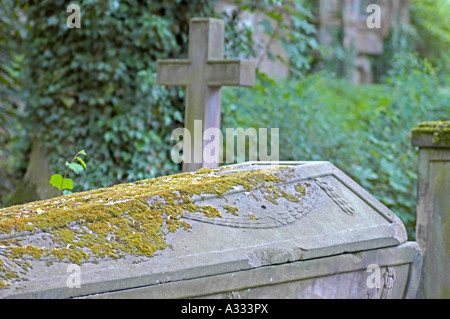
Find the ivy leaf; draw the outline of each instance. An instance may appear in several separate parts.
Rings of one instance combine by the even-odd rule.
[[[75,99],[70,97],[62,97],[61,100],[64,104],[66,107],[70,109],[73,105],[75,103]]]
[[[68,166],[68,168],[77,174],[80,174],[84,169],[85,168],[81,165],[76,163],[72,163],[66,162],[66,166]]]
[[[52,174],[50,181],[49,181],[51,185],[59,189],[59,190],[68,189],[73,189],[73,181],[70,179],[64,179],[62,175],[58,174],[54,174],[53,176]]]
[[[84,161],[81,157],[77,157],[77,159],[81,164],[84,168],[85,170],[87,167]]]
[[[49,183],[53,186],[61,190],[61,186],[63,179],[63,177],[59,174],[55,174],[51,176]]]
[[[87,155],[85,151],[86,150],[81,150],[77,153],[80,155],[85,155],[86,156]]]
[[[63,182],[61,190],[62,189],[72,190],[73,188],[73,180],[71,179],[67,179],[66,177]]]
[[[271,35],[273,33],[273,29],[271,25],[269,20],[265,19],[264,19],[258,23],[263,26],[264,30],[265,33]]]
[[[385,106],[389,105],[390,102],[389,99],[388,99],[385,97],[381,98],[381,99],[379,103],[381,106]]]
[[[58,20],[56,16],[53,16],[49,18],[47,22],[48,22],[48,25],[56,25],[58,24]]]

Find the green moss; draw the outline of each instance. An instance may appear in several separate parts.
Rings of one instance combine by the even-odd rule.
[[[21,243],[22,239],[1,240],[3,246],[7,247],[1,252],[9,260],[24,269],[30,265],[23,262],[24,258],[45,260],[50,265],[52,260],[57,260],[80,264],[88,260],[94,262],[102,258],[120,258],[127,254],[151,257],[158,251],[168,247],[164,236],[169,232],[175,232],[180,229],[188,230],[191,226],[181,218],[185,213],[200,212],[211,218],[223,216],[216,208],[209,205],[196,205],[192,199],[195,195],[204,196],[210,194],[220,197],[237,186],[241,186],[246,190],[265,185],[285,181],[276,172],[287,169],[283,167],[271,167],[252,171],[235,171],[228,169],[203,169],[195,173],[189,172],[94,190],[0,209],[0,234],[15,234],[25,231],[33,232],[42,231],[50,235],[56,246],[52,248],[45,248]],[[10,271],[4,264],[0,269],[0,274]],[[237,212],[229,206],[230,213]]]
[[[413,140],[417,139],[423,136],[432,136],[432,144],[442,144],[445,146],[450,146],[450,121],[435,121],[433,122],[424,122],[420,123],[417,127],[412,129],[411,134]]]
[[[31,245],[29,245],[22,247],[20,246],[11,248],[11,252],[13,257],[18,258],[22,258],[26,254],[34,258],[40,258],[43,256],[45,249],[36,247]]]
[[[14,278],[18,278],[19,276],[15,273],[11,271],[7,270],[4,274],[3,273],[1,277],[6,280],[8,280]]]
[[[198,212],[202,212],[204,216],[211,218],[218,217],[222,217],[222,215],[217,208],[214,207],[209,205],[204,205],[206,206],[196,206],[196,209],[194,209]]]
[[[278,186],[272,185],[268,185],[262,190],[264,194],[265,192],[264,198],[274,204],[278,206],[278,199],[283,198],[291,202],[297,203],[300,199],[305,197],[306,193],[306,190],[305,186],[308,187],[311,185],[309,183],[305,183],[305,185],[300,184],[302,183],[297,183],[294,187],[296,194],[288,194],[282,189]]]
[[[6,288],[10,286],[10,284],[6,283],[2,280],[0,280],[0,290]]]
[[[450,289],[446,287],[445,286],[442,290],[442,291],[439,297],[437,298],[440,299],[450,299]]]
[[[224,205],[223,207],[227,213],[229,213],[235,216],[238,216],[238,213],[236,213],[240,210],[237,207],[228,205]]]
[[[300,195],[303,199],[306,195],[306,188],[300,183],[299,183],[294,186],[295,191],[300,194]],[[306,186],[309,186],[309,183],[307,183],[308,185]]]

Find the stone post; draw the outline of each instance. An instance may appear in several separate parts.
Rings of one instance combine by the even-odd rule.
[[[450,178],[450,121],[423,122],[412,130],[412,146],[419,146],[418,177],[416,239],[424,256],[421,280],[418,297],[431,298],[450,298]]]

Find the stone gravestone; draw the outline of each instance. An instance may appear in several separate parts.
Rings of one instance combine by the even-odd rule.
[[[190,141],[184,140],[183,152],[189,152],[191,159],[183,162],[183,171],[192,171],[204,167],[218,167],[219,148],[223,145],[216,145],[219,140],[203,141],[203,132],[209,128],[221,128],[221,86],[253,86],[255,77],[255,67],[253,62],[244,60],[223,60],[224,36],[224,24],[223,20],[208,18],[195,18],[190,20],[189,41],[189,58],[185,60],[157,60],[157,80],[158,84],[174,86],[186,86],[185,127],[191,135]],[[210,143],[215,143],[216,147],[210,147],[215,150],[215,159],[208,163],[203,161],[203,149]],[[198,122],[202,126],[197,128]]]
[[[282,162],[278,164],[255,162],[189,172],[74,194],[0,210],[0,298],[180,298],[191,297],[224,298],[415,298],[421,267],[421,256],[416,242],[407,242],[404,225],[392,212],[329,162]]]
[[[450,275],[449,271],[450,261],[450,121],[421,122],[417,127],[412,130],[412,146],[419,146],[418,175],[418,185],[416,237],[424,259],[420,290],[423,298],[450,298]]]

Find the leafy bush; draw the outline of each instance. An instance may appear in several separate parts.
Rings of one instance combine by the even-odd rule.
[[[394,58],[397,56],[409,54],[411,52],[415,52],[419,38],[415,28],[411,25],[403,23],[398,23],[397,27],[391,29],[387,37],[384,42],[383,54],[376,56],[372,56],[371,59],[374,76],[374,80],[378,82],[384,82],[390,70],[394,68],[396,59]]]
[[[170,160],[170,151],[173,144],[170,138],[173,128],[183,125],[184,101],[184,91],[178,88],[168,88],[156,85],[155,62],[161,58],[185,58],[188,51],[188,20],[193,17],[216,16],[213,12],[214,1],[195,0],[151,1],[78,1],[81,11],[81,29],[69,29],[66,25],[66,20],[70,13],[66,12],[67,2],[61,0],[53,1],[44,0],[39,2],[25,1],[26,5],[21,12],[23,18],[28,18],[28,31],[26,40],[24,68],[25,78],[23,89],[26,106],[18,124],[23,125],[25,133],[15,145],[23,153],[29,153],[24,147],[29,146],[31,140],[37,140],[48,155],[51,172],[56,172],[64,163],[64,154],[72,153],[81,148],[86,149],[92,169],[79,178],[76,191],[179,172],[180,167]],[[253,29],[240,23],[238,12],[245,9],[251,10],[262,9],[270,17],[277,19],[280,26],[274,36],[281,39],[288,50],[296,53],[296,41],[307,36],[309,45],[314,45],[313,26],[300,20],[309,14],[301,5],[285,1],[262,1],[238,2],[238,10],[230,16],[219,16],[226,20],[226,55],[230,57],[255,55],[251,38]],[[7,158],[19,164],[20,168],[26,167],[27,156]],[[300,71],[306,69],[306,62],[298,57],[294,65]],[[282,14],[287,14],[296,27],[292,29],[287,28],[287,22],[282,19]]]
[[[442,56],[447,54],[450,46],[450,25],[448,22],[448,18],[450,15],[450,5],[449,1],[443,0],[412,0],[410,3],[411,23],[418,34],[418,49],[421,55],[428,58],[434,62],[436,62],[443,57]],[[450,64],[447,62],[447,72]]]
[[[69,15],[66,11],[67,1],[54,1],[40,1],[30,6],[27,12],[30,28],[26,43],[25,69],[28,81],[23,85],[27,95],[26,112],[22,119],[30,139],[37,138],[47,153],[51,171],[56,172],[64,163],[64,154],[74,153],[81,148],[86,149],[93,170],[80,177],[77,190],[106,186],[128,180],[142,179],[175,172],[180,169],[168,159],[171,146],[170,132],[182,122],[183,104],[181,89],[169,89],[156,85],[156,60],[160,58],[178,58],[187,52],[188,19],[194,16],[211,16],[213,3],[198,0],[192,1],[98,1],[80,1],[81,15],[81,29],[68,29],[65,22]]]
[[[414,240],[415,208],[416,201],[417,153],[410,145],[410,131],[418,122],[448,118],[448,91],[440,90],[436,71],[429,62],[410,55],[395,57],[394,67],[386,84],[380,85],[352,86],[342,80],[325,80],[325,76],[321,73],[309,76],[303,80],[291,81],[277,85],[273,83],[269,84],[260,79],[254,90],[247,90],[239,88],[226,88],[224,96],[224,128],[229,127],[280,128],[280,160],[328,160],[348,174],[398,215],[406,225],[409,237]]]
[[[302,76],[310,70],[313,50],[318,49],[319,45],[315,37],[316,32],[316,28],[313,22],[314,18],[308,5],[308,2],[303,1],[281,0],[234,0],[236,7],[231,16],[224,16],[226,25],[229,31],[228,36],[229,41],[227,47],[232,48],[232,56],[251,56],[256,57],[256,64],[259,65],[262,57],[266,54],[270,60],[280,60],[284,65],[288,66],[292,75],[297,76]],[[259,25],[245,25],[240,19],[240,13],[245,10],[247,15],[249,13],[261,15]],[[279,55],[274,55],[270,48],[274,40],[279,40],[289,59],[287,61]],[[267,36],[268,40],[254,42],[252,36],[254,28],[261,26]]]
[[[21,19],[21,14],[22,6],[13,0],[2,0],[0,7],[0,207],[2,204],[2,195],[11,192],[14,186],[12,181],[19,175],[17,171],[24,167],[15,160],[20,158],[18,150],[22,148],[23,143],[17,143],[18,137],[21,131],[20,125],[17,119],[17,114],[20,113],[22,107],[20,89],[22,78],[23,52],[22,54],[21,45],[26,32],[25,25]],[[12,148],[12,143],[16,143],[17,148]]]
[[[17,41],[18,35],[13,32],[13,25],[16,19],[13,15],[18,13],[13,10],[13,3],[10,1],[6,1],[0,8],[0,91],[0,150],[4,147],[10,136],[7,124],[11,117],[15,115],[14,109],[15,107],[15,103],[11,93],[14,93],[19,81],[18,65],[20,61],[20,57],[14,56],[14,53],[17,49]]]
[[[332,40],[330,44],[321,44],[321,53],[317,58],[314,65],[314,69],[326,72],[332,76],[338,78],[343,78],[351,81],[355,67],[355,60],[358,56],[358,52],[355,45],[355,41],[351,41],[350,45],[346,46],[343,44],[344,38],[344,27],[328,30],[332,36]]]

